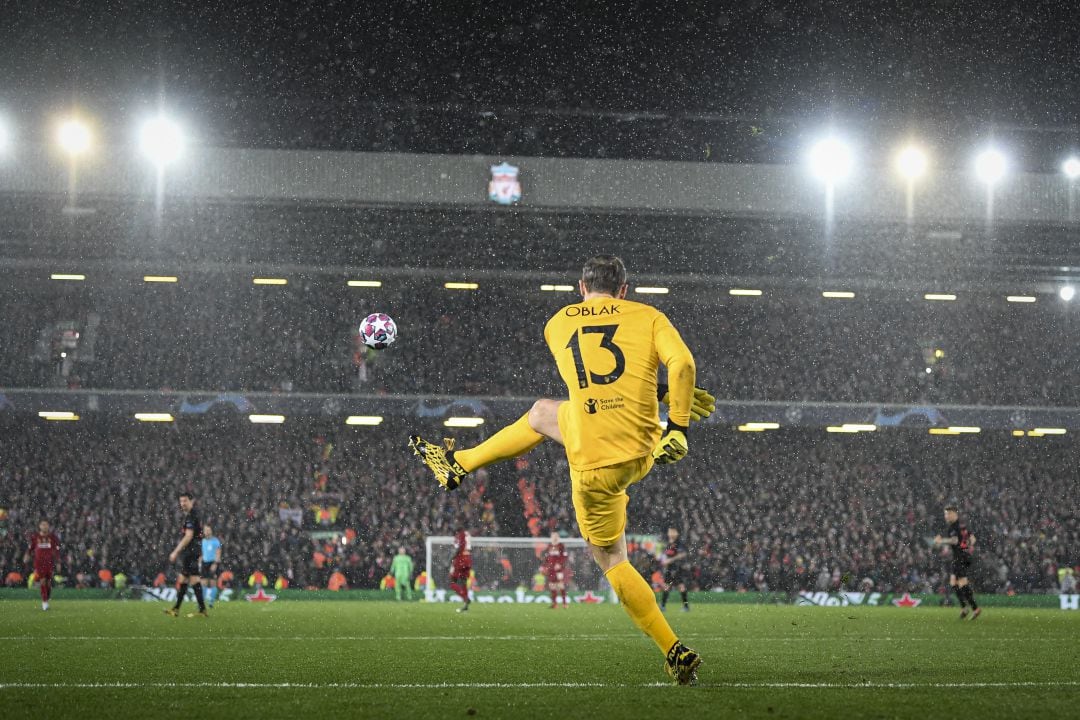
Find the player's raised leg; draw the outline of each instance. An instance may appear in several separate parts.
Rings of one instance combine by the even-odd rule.
[[[449,490],[456,489],[469,473],[488,465],[518,457],[532,450],[547,438],[562,442],[557,420],[558,406],[562,401],[543,399],[537,401],[530,410],[513,423],[503,428],[475,447],[454,451],[452,440],[447,440],[441,445],[427,441],[417,435],[410,436],[410,446],[433,473],[441,486]]]

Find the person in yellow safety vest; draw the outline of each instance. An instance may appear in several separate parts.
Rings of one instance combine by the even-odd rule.
[[[429,579],[425,570],[420,572],[414,581],[413,586],[416,591],[424,591],[427,589],[434,591],[436,588],[433,580]]]
[[[274,584],[275,590],[280,591],[289,587],[289,582],[288,578],[283,575],[279,575]]]
[[[254,588],[267,585],[268,581],[267,577],[261,570],[255,570],[249,577],[247,582],[248,586]]]
[[[538,592],[546,590],[546,578],[543,572],[538,571],[533,577],[532,586],[532,590]]]

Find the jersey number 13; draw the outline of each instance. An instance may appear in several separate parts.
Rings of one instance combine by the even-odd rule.
[[[595,385],[608,385],[619,379],[625,370],[625,357],[621,348],[612,341],[619,325],[607,325],[585,326],[574,332],[565,347],[571,350],[576,372],[579,388],[583,389],[588,387],[590,382]],[[583,360],[580,345],[580,336],[585,334],[602,334],[600,341],[600,347],[611,353],[614,357],[615,365],[611,372],[603,375],[599,375],[586,369]]]

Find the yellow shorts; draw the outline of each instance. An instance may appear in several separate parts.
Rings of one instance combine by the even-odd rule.
[[[650,454],[642,457],[615,465],[581,471],[570,470],[572,485],[572,497],[579,529],[584,539],[594,545],[605,547],[614,544],[625,530],[627,516],[626,511],[629,498],[626,492],[628,487],[645,477],[655,463]]]

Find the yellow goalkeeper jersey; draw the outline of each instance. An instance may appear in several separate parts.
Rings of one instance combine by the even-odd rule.
[[[601,297],[562,307],[545,325],[545,338],[569,392],[569,402],[560,408],[559,419],[569,465],[576,470],[586,470],[613,465],[650,454],[662,435],[658,414],[657,381],[658,364],[662,363],[669,369],[670,420],[686,427],[695,380],[694,359],[676,329],[662,312],[651,306],[624,299]]]

